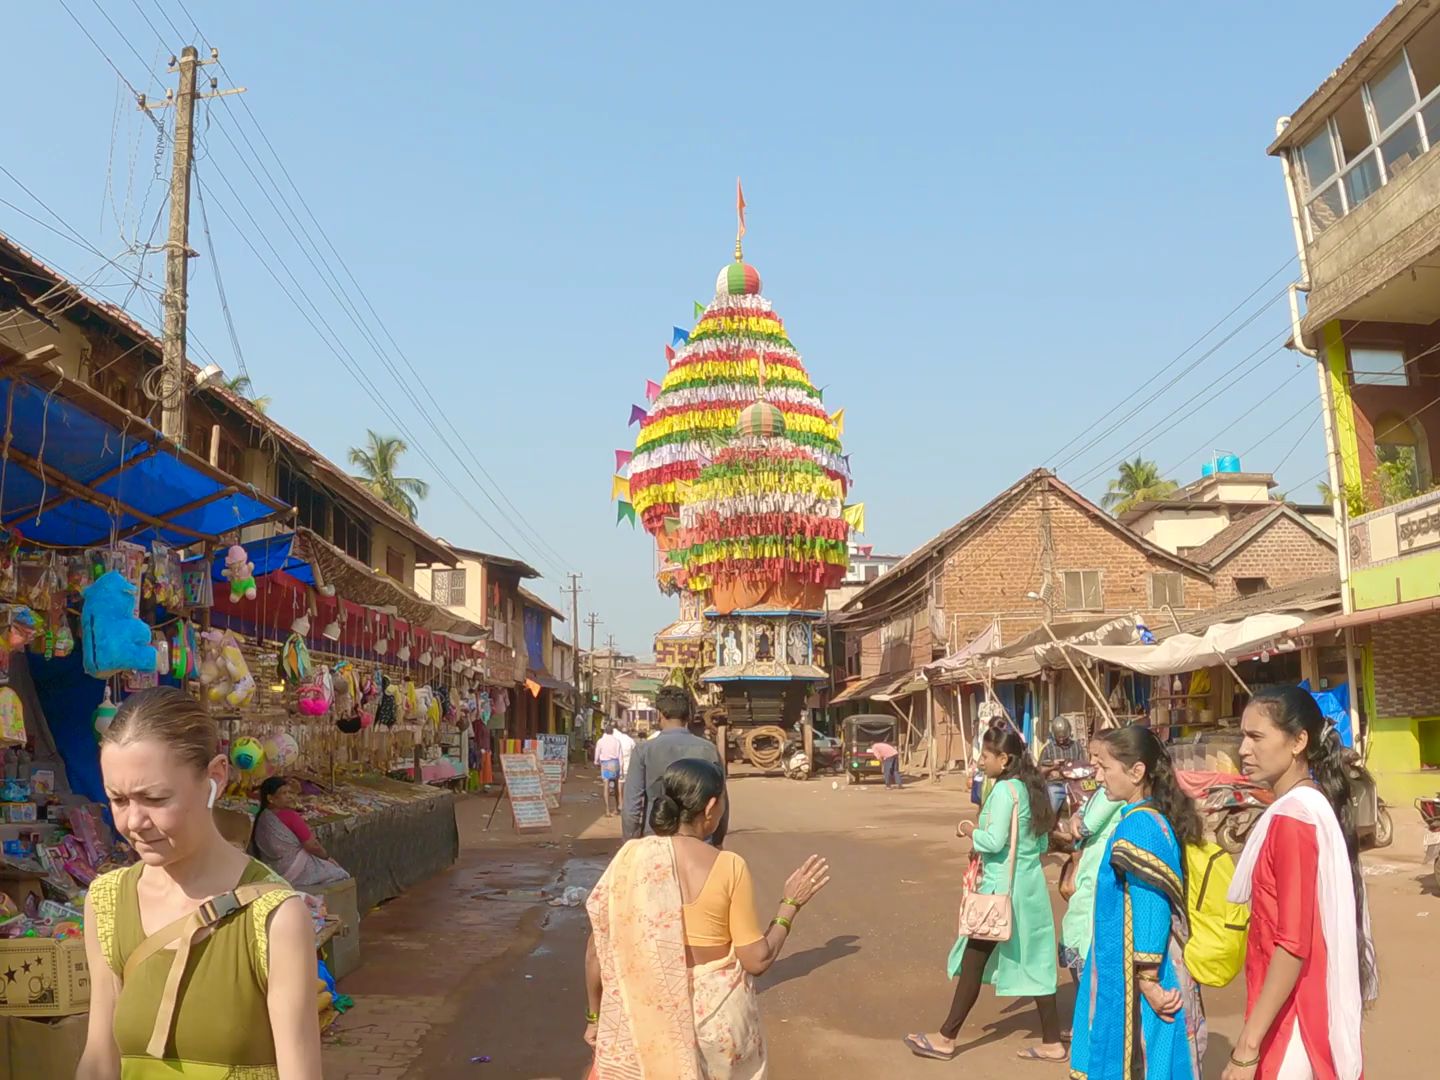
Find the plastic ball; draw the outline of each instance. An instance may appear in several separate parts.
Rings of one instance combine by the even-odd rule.
[[[251,737],[243,737],[238,739],[232,744],[229,755],[232,765],[239,770],[247,772],[255,769],[264,761],[265,751],[260,742]]]
[[[262,746],[265,758],[278,769],[282,769],[295,761],[299,754],[299,748],[297,740],[290,734],[285,732],[279,732],[268,737],[263,741]]]

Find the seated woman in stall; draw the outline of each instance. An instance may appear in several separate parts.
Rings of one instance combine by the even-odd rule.
[[[349,874],[330,857],[297,809],[299,784],[287,777],[275,776],[265,780],[259,787],[259,808],[252,836],[252,853],[278,873],[294,888],[303,889],[327,885],[349,878]]]

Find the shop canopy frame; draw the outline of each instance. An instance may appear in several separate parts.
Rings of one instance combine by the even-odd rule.
[[[152,426],[85,385],[68,378],[50,362],[55,348],[48,346],[23,355],[0,346],[0,407],[4,417],[3,440],[0,444],[0,524],[18,530],[27,542],[46,547],[78,550],[126,540],[148,546],[156,540],[178,548],[214,544],[224,535],[293,515],[293,509],[171,442]]]

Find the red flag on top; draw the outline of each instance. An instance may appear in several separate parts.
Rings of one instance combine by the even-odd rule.
[[[666,359],[668,363],[673,364],[676,354],[675,350],[671,345],[666,345],[664,349]]]
[[[737,238],[744,236],[746,232],[745,213],[746,204],[744,198],[740,180],[737,176],[737,203],[738,231]]]

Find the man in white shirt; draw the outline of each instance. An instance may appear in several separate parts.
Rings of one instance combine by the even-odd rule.
[[[622,762],[625,756],[622,742],[617,735],[613,722],[607,722],[603,734],[596,744],[593,762],[600,768],[607,818],[620,810],[620,778],[622,774]],[[612,809],[612,794],[614,799],[614,809]]]
[[[621,777],[619,790],[623,791],[624,780],[629,771],[631,757],[636,745],[636,740],[627,732],[617,727],[615,734],[621,745]]]

